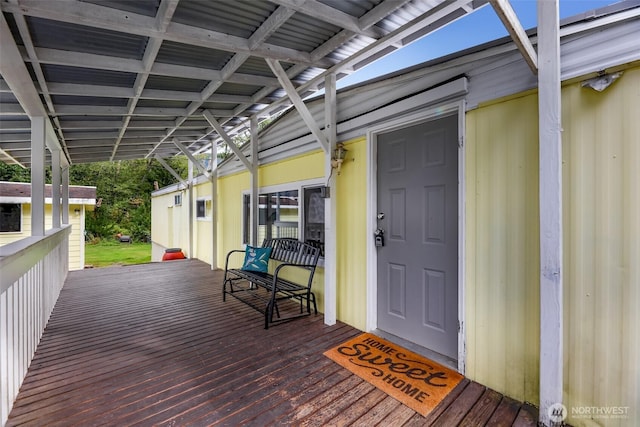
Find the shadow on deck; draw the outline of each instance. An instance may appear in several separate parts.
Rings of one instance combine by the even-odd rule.
[[[358,330],[339,322],[333,326],[324,325],[322,315],[308,317],[263,330],[263,316],[232,298],[222,303],[222,273],[199,261],[187,260],[132,266],[70,272],[6,425],[62,426],[77,425],[230,425],[318,425],[448,426],[459,425],[536,425],[536,408],[519,403],[466,378],[426,419],[323,356],[324,351],[359,334]]]

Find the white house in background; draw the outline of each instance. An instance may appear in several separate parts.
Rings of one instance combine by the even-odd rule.
[[[31,235],[31,183],[0,182],[0,246],[14,242]],[[69,239],[69,270],[78,270],[84,268],[84,246],[85,212],[94,210],[96,203],[96,187],[84,186],[69,186],[69,223],[73,226]],[[46,185],[45,192],[45,227],[49,230],[52,226],[52,199],[51,195],[52,189],[51,185]]]

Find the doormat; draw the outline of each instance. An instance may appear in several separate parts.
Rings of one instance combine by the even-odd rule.
[[[429,359],[407,350],[395,344],[369,333],[365,333],[325,352],[324,355],[420,414],[425,416],[436,407],[463,378],[461,374]]]

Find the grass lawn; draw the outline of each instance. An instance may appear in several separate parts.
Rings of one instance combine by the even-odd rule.
[[[101,241],[100,243],[94,244],[85,243],[85,265],[90,265],[94,267],[104,267],[112,265],[123,265],[147,263],[151,261],[151,244],[147,243],[122,243],[115,241]]]

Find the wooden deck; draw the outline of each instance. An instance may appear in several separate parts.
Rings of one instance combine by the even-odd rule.
[[[477,383],[465,379],[426,419],[323,356],[324,351],[361,332],[342,323],[329,327],[324,325],[322,315],[307,317],[263,330],[263,316],[233,298],[222,303],[221,272],[212,272],[205,263],[185,260],[135,266],[94,269],[70,273],[6,425],[61,426],[109,425],[232,426],[296,425],[335,426],[352,425],[373,426],[536,425],[536,409],[503,396]]]

